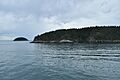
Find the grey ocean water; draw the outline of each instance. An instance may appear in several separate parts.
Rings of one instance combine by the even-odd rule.
[[[0,41],[0,80],[120,80],[120,44],[91,44],[63,43],[46,43],[36,44],[32,44],[28,42],[22,42],[4,41]]]

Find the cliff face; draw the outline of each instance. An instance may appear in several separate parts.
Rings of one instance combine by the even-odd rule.
[[[89,43],[93,43],[91,42],[95,43],[100,42],[98,43],[111,42],[120,42],[120,28],[119,26],[115,27],[117,26],[108,26],[110,27],[105,26],[103,27],[91,27],[79,29],[63,29],[49,32],[39,35],[34,38],[33,42],[37,42],[35,43],[40,42],[76,42],[85,43],[83,42],[87,43],[85,42]]]

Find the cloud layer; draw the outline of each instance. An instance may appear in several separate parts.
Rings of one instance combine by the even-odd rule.
[[[30,39],[32,39],[35,35],[40,34],[47,31],[64,28],[80,28],[85,26],[104,25],[120,25],[120,4],[119,6],[120,0],[68,0],[70,1],[66,0],[0,0],[0,36],[1,40],[3,36],[13,36],[11,37],[20,36],[25,36],[29,38]]]

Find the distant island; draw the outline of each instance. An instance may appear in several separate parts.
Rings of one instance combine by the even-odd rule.
[[[16,38],[12,41],[28,41],[28,39],[23,37],[19,37],[17,38]]]
[[[54,31],[47,32],[43,34],[36,36],[32,42],[33,43],[53,42],[62,42],[60,43],[66,42],[70,42],[85,43],[120,43],[120,26],[98,26],[94,27],[89,27],[78,29],[62,29]]]

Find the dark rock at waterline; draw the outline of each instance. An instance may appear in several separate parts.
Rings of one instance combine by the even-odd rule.
[[[19,37],[17,38],[16,38],[12,41],[28,41],[28,39],[23,37]]]

